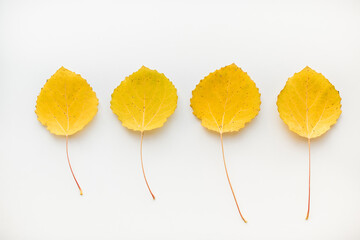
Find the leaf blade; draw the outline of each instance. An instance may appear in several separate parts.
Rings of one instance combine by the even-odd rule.
[[[305,67],[301,72],[295,73],[293,77],[289,78],[284,88],[278,96],[277,104],[279,113],[281,118],[288,126],[290,130],[305,138],[313,138],[318,137],[328,131],[333,124],[335,124],[341,113],[341,98],[338,91],[335,88],[322,74],[318,73],[309,67]]]
[[[111,109],[126,128],[137,131],[146,131],[162,127],[167,120],[175,111],[177,103],[177,90],[168,78],[163,74],[158,73],[156,70],[151,70],[143,66],[138,71],[127,77],[120,84],[113,92],[111,102]]]
[[[56,135],[68,136],[74,134],[82,129],[93,119],[97,112],[98,100],[95,93],[87,82],[80,75],[70,71],[62,66],[50,79],[48,79],[37,98],[35,114],[36,113],[39,121],[52,133]]]
[[[193,110],[193,114],[201,120],[204,127],[217,132],[231,132],[238,131],[245,126],[246,123],[251,121],[259,112],[261,103],[259,90],[249,76],[234,64],[233,64],[212,72],[202,80],[200,82],[193,91],[191,100],[191,106]]]

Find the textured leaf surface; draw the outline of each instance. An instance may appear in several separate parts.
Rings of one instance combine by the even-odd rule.
[[[301,72],[295,73],[293,77],[289,78],[284,88],[279,94],[277,102],[278,109],[281,119],[290,127],[288,128],[301,136],[308,138],[314,138],[323,134],[334,124],[335,124],[341,113],[341,99],[339,93],[331,83],[321,74],[313,70],[309,67],[305,67]]]
[[[46,83],[42,89],[37,99],[36,109],[36,113],[40,122],[47,127],[50,132],[57,135],[71,135],[79,131],[88,123],[93,119],[97,112],[98,100],[95,93],[87,82],[80,75],[70,71],[63,67],[61,67]]]
[[[244,72],[234,64],[232,64],[212,73],[211,73],[202,80],[200,82],[192,92],[191,105],[194,115],[198,117],[202,122],[203,126],[209,129],[220,133],[237,131],[244,127],[245,123],[251,121],[259,112],[261,103],[259,90],[246,72]]]
[[[160,73],[155,70],[151,70],[143,66],[139,70],[128,77],[113,91],[111,102],[111,109],[118,117],[124,126],[130,129],[143,132],[143,131],[150,130],[163,126],[169,116],[172,115],[176,108],[177,102],[177,92],[174,86],[165,75]]]

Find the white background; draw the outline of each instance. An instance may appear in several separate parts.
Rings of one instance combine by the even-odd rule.
[[[0,1],[0,240],[85,239],[330,239],[360,240],[360,163],[359,155],[360,33],[360,1],[249,1],[236,4],[232,2],[139,2],[125,3],[114,1]],[[219,136],[205,129],[193,115],[189,103],[191,92],[199,81],[211,72],[234,62],[247,72],[260,89],[262,102],[260,114],[241,131],[224,137],[224,145],[230,175],[240,206],[249,224],[243,223],[237,212],[226,178],[222,162]],[[343,112],[337,124],[326,134],[312,142],[312,195],[310,221],[305,221],[307,202],[307,142],[290,131],[277,115],[276,98],[288,78],[307,65],[325,75],[341,94]],[[112,90],[125,78],[143,65],[161,71],[172,81],[178,90],[178,107],[163,128],[145,134],[143,152],[148,179],[157,199],[151,199],[142,176],[139,154],[140,135],[124,128],[109,108]],[[51,134],[38,121],[34,112],[37,95],[48,78],[61,66],[81,74],[93,88],[100,101],[98,114],[86,128],[70,138],[69,149],[73,168],[84,191],[84,196],[80,196],[66,162],[65,139]]]

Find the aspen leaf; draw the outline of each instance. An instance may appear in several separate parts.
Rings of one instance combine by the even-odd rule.
[[[318,137],[328,131],[333,124],[335,124],[341,113],[341,99],[339,93],[335,88],[322,74],[318,73],[309,67],[305,67],[301,72],[295,73],[293,77],[289,78],[284,88],[278,96],[277,104],[279,113],[281,118],[288,126],[290,130],[303,137],[307,138],[309,151],[309,182],[308,209],[306,219],[309,217],[310,205],[310,139]]]
[[[220,137],[225,170],[230,187],[239,213],[243,220],[246,222],[239,208],[229,177],[225,161],[223,143],[223,133],[238,131],[245,126],[246,123],[251,121],[259,112],[261,103],[259,90],[249,76],[233,63],[216,71],[211,73],[202,80],[200,82],[192,92],[191,105],[194,115],[200,119],[203,126],[208,129],[220,133]]]
[[[56,135],[66,136],[66,149],[69,166],[75,181],[79,188],[81,196],[82,195],[82,191],[75,177],[70,164],[68,152],[68,136],[72,135],[79,131],[93,119],[97,112],[98,100],[95,93],[87,82],[80,75],[70,71],[63,67],[61,67],[45,84],[40,93],[37,99],[35,112],[37,115],[39,121],[52,133]]]
[[[145,175],[142,157],[142,144],[144,132],[150,130],[162,127],[170,115],[172,115],[176,108],[177,104],[177,92],[174,86],[165,75],[143,66],[138,71],[127,77],[120,84],[113,92],[111,100],[111,109],[126,128],[141,132],[140,152],[142,169],[146,184],[154,200],[155,197],[150,188]]]

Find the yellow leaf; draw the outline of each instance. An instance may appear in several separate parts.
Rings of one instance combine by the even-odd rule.
[[[87,82],[80,75],[61,67],[45,84],[40,93],[37,99],[36,108],[35,112],[36,112],[39,121],[52,133],[58,135],[66,136],[66,151],[68,163],[72,174],[82,196],[82,190],[74,175],[69,159],[68,148],[68,136],[69,136],[79,131],[88,123],[93,119],[97,112],[98,100],[95,93]]]
[[[245,223],[247,223],[241,212],[233,189],[230,180],[226,165],[223,143],[223,133],[238,131],[242,128],[258,114],[261,104],[259,91],[255,84],[246,73],[234,64],[232,64],[207,75],[196,87],[192,92],[191,105],[193,109],[193,114],[201,120],[203,126],[209,129],[220,133],[221,146],[222,150],[223,161],[228,182],[234,198],[239,214]]]
[[[143,66],[139,70],[128,77],[126,77],[114,91],[112,95],[111,104],[111,108],[123,125],[129,129],[141,132],[140,149],[141,164],[144,178],[149,191],[155,201],[155,197],[150,188],[145,175],[142,156],[142,146],[144,131],[155,129],[163,126],[169,116],[172,115],[176,108],[177,102],[177,92],[174,86],[165,75]]]
[[[111,102],[111,108],[125,127],[137,131],[142,131],[151,130],[163,126],[169,116],[172,115],[176,108],[177,102],[177,96],[176,89],[174,86],[164,74],[160,74],[155,70],[151,70],[143,66],[139,70],[128,77],[113,91]]]
[[[193,109],[193,114],[201,120],[203,126],[209,129],[220,133],[238,131],[242,128],[257,115],[260,109],[260,94],[258,89],[255,84],[247,74],[234,64],[232,64],[214,72],[205,77],[196,87],[192,94],[191,102],[191,106]]]
[[[334,124],[335,124],[341,113],[341,99],[339,93],[331,83],[321,74],[313,70],[309,67],[305,67],[301,72],[295,73],[293,77],[289,78],[284,88],[279,94],[277,102],[278,109],[281,119],[290,127],[288,128],[303,137],[308,138],[314,138],[323,134]]]
[[[46,83],[42,89],[37,99],[36,112],[39,121],[53,134],[67,136],[71,135],[79,131],[88,123],[93,119],[97,112],[98,100],[95,93],[87,82],[80,75],[70,71],[63,67],[61,67]]]
[[[339,93],[331,83],[321,74],[313,70],[309,67],[305,67],[301,72],[295,73],[293,77],[289,78],[284,88],[278,96],[277,104],[279,113],[281,118],[288,126],[290,130],[303,137],[307,138],[308,142],[309,157],[308,204],[308,208],[306,216],[306,220],[308,220],[310,211],[310,176],[311,170],[310,147],[310,139],[321,136],[323,134],[334,124],[335,124],[341,113],[341,99]]]

